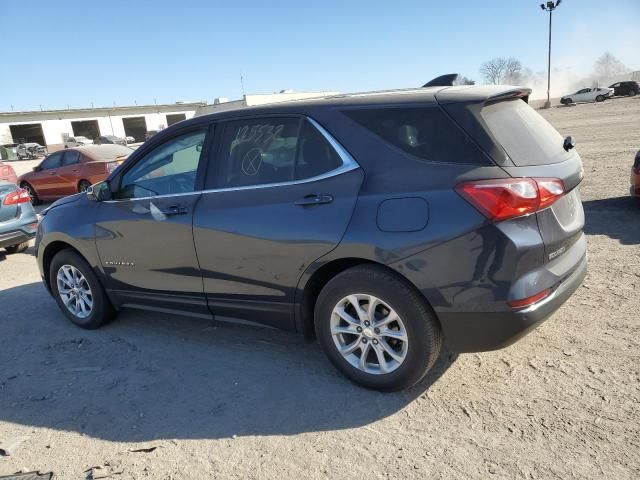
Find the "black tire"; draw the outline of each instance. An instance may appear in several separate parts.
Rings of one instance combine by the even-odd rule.
[[[5,247],[6,252],[9,254],[15,254],[20,253],[28,249],[29,245],[28,241],[19,244]]]
[[[573,102],[572,98],[568,98],[566,99],[565,100],[565,105],[569,105],[573,103]]]
[[[350,268],[333,278],[322,290],[317,300],[315,311],[315,328],[320,345],[334,366],[351,380],[365,387],[385,391],[395,391],[410,387],[422,379],[438,358],[442,342],[442,335],[435,315],[423,297],[417,292],[401,277],[379,266],[368,265]],[[373,295],[390,306],[402,320],[406,330],[407,344],[406,356],[397,368],[389,373],[368,373],[351,364],[339,351],[331,333],[331,319],[334,307],[344,298],[354,294]]]
[[[603,102],[605,99],[606,98],[602,95],[598,95],[596,98],[596,102]]]
[[[91,185],[91,183],[89,181],[85,180],[81,180],[78,185],[78,192],[81,193],[86,192],[86,191]]]
[[[49,272],[49,277],[52,294],[59,306],[61,310],[71,322],[84,329],[96,329],[112,320],[117,315],[117,311],[113,307],[97,277],[86,260],[74,251],[70,249],[66,249],[57,253],[51,261]],[[91,290],[93,306],[89,315],[85,319],[73,314],[65,305],[58,290],[57,274],[62,266],[71,266],[79,270],[86,280]]]
[[[631,91],[630,89],[629,96],[634,96],[638,93],[637,91],[632,89]]]
[[[20,184],[20,187],[28,191],[30,196],[32,205],[39,205],[41,202],[38,196],[36,191],[29,183],[25,182],[24,182]]]

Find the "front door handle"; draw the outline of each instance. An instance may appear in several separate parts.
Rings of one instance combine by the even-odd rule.
[[[161,213],[167,216],[181,215],[184,214],[188,213],[188,208],[181,206],[180,206],[174,205],[176,206],[172,206],[162,209],[160,209]]]
[[[330,195],[321,195],[311,194],[313,195],[308,195],[301,199],[295,201],[295,205],[300,206],[311,206],[315,205],[331,203],[333,201],[333,197]]]

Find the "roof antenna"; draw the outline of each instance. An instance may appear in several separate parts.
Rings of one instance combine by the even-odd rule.
[[[242,71],[240,74],[240,78],[242,93],[244,97],[245,95],[245,93],[243,80]]]

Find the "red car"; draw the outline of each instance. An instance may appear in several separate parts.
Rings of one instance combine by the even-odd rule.
[[[56,152],[45,158],[33,171],[19,177],[18,182],[20,186],[28,191],[34,204],[44,200],[52,200],[84,191],[92,184],[103,181],[121,163],[125,160],[132,150],[126,146],[112,144],[108,145],[93,145],[71,148]]]
[[[17,183],[17,177],[15,172],[13,168],[9,165],[0,161],[0,181],[4,180],[4,181],[15,184]]]
[[[638,151],[635,157],[634,166],[632,167],[631,178],[631,184],[630,191],[631,195],[637,198],[640,198],[640,151]]]

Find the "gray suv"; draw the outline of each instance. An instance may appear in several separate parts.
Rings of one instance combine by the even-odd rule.
[[[584,174],[571,137],[564,138],[526,103],[530,91],[513,86],[440,87],[338,96],[227,111],[180,122],[157,134],[142,146],[104,182],[83,193],[60,200],[44,211],[36,239],[37,260],[44,282],[66,316],[81,328],[97,328],[113,318],[120,309],[130,307],[206,317],[239,318],[316,337],[333,364],[352,380],[370,388],[393,391],[413,385],[427,373],[443,348],[460,352],[492,350],[510,345],[545,320],[577,289],[586,274],[586,244],[583,232],[584,215],[577,187]]]

